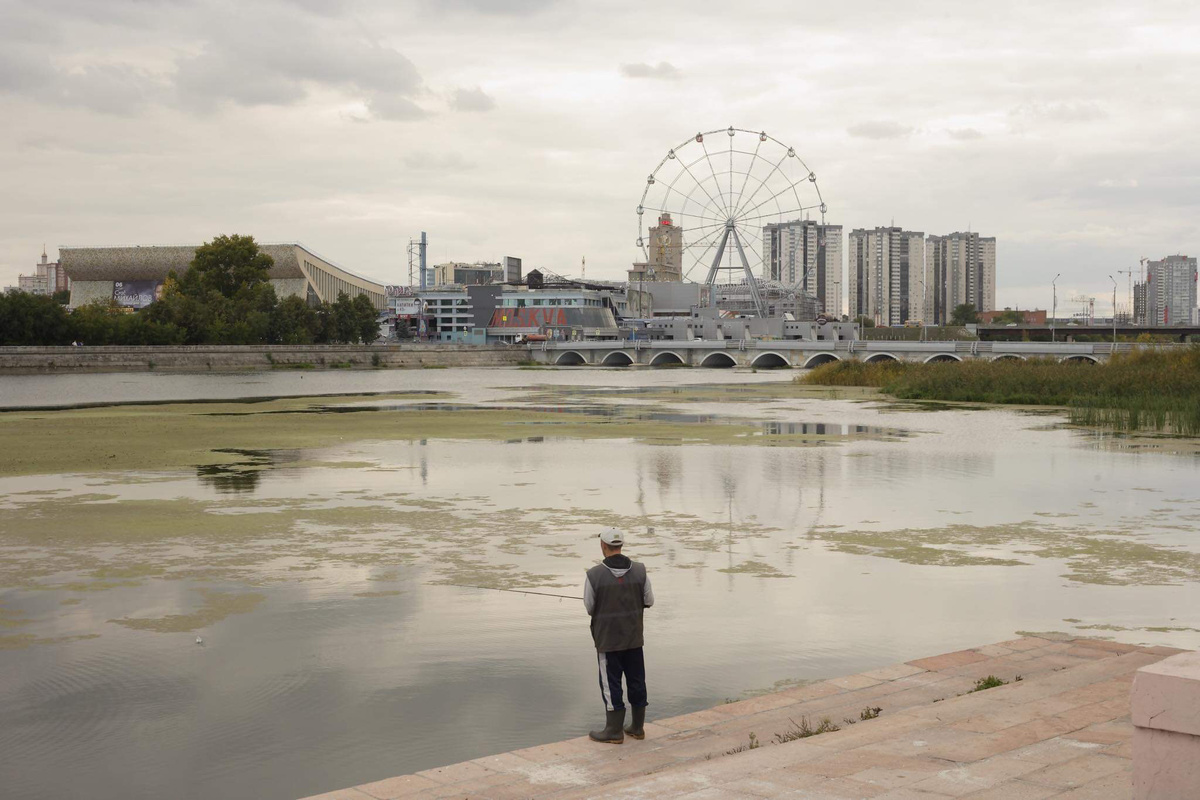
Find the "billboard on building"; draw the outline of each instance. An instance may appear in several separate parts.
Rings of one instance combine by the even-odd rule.
[[[505,282],[511,284],[518,284],[522,282],[522,259],[517,257],[506,256],[504,261],[505,267]]]
[[[524,328],[539,329],[544,326],[568,326],[566,309],[558,308],[527,308],[499,308],[493,312],[489,327],[498,328]]]
[[[422,302],[419,298],[413,297],[402,297],[398,298],[393,298],[390,304],[397,317],[413,317],[420,316],[422,312]]]
[[[112,298],[116,304],[122,307],[136,309],[144,308],[161,297],[163,283],[152,280],[141,280],[137,281],[114,281]]]

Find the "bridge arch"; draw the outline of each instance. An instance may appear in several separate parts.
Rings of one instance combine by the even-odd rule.
[[[843,360],[840,357],[832,353],[817,353],[806,360],[803,365],[803,369],[808,369],[834,362]]]
[[[901,360],[891,353],[882,352],[880,353],[875,353],[864,359],[864,363],[900,362],[898,361]]]
[[[611,366],[622,367],[634,364],[634,358],[628,353],[622,350],[618,350],[611,352],[604,356],[601,362],[603,366]]]
[[[717,351],[711,353],[704,357],[700,364],[701,367],[712,368],[728,368],[737,366],[736,358],[723,351]]]
[[[756,356],[751,363],[751,367],[768,369],[783,368],[790,368],[792,363],[784,356],[775,352],[765,352]]]
[[[558,355],[554,362],[556,366],[573,366],[584,365],[588,363],[586,357],[577,351],[570,350],[562,352]]]
[[[1099,359],[1091,355],[1083,354],[1075,354],[1061,358],[1060,363],[1094,364],[1099,363]]]
[[[961,362],[962,360],[959,356],[949,353],[940,353],[929,356],[923,363],[928,363]]]
[[[991,361],[1011,360],[1020,361],[1026,360],[1025,357],[1015,354],[1001,354],[991,358]]]
[[[650,362],[650,367],[658,367],[684,365],[686,361],[673,351],[662,351],[653,356]]]

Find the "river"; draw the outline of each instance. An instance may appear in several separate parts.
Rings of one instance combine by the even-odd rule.
[[[599,559],[597,532],[610,523],[628,530],[627,554],[647,564],[658,602],[646,615],[649,720],[705,708],[756,692],[1010,638],[1020,631],[1058,631],[1135,642],[1200,648],[1200,459],[1185,450],[1068,428],[1061,414],[1003,409],[939,409],[894,403],[853,391],[802,392],[792,387],[793,371],[538,369],[515,368],[201,375],[134,374],[0,377],[0,452],[0,635],[0,796],[28,798],[293,798],[581,734],[603,720],[586,614],[580,601],[504,589],[579,596],[584,570]],[[47,408],[121,403],[143,405],[59,410]]]

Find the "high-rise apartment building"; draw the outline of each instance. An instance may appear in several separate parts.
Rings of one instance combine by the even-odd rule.
[[[842,226],[821,224],[811,220],[796,220],[766,224],[763,229],[763,278],[780,282],[789,287],[798,288],[817,299],[817,311],[825,313],[841,315],[842,253]]]
[[[1144,325],[1148,324],[1146,282],[1139,281],[1134,283],[1133,290],[1133,324],[1138,325]]]
[[[61,267],[59,262],[50,262],[44,249],[34,275],[18,275],[18,290],[32,294],[45,295],[53,294],[58,291],[69,289],[70,283]]]
[[[863,316],[870,318],[880,325],[901,325],[910,320],[920,319],[922,314],[922,287],[925,271],[924,233],[903,230],[897,227],[879,227],[872,230],[856,229],[849,234],[847,264],[849,305],[851,318]]]
[[[941,325],[949,323],[956,305],[971,304],[979,312],[995,310],[996,242],[995,237],[983,237],[973,232],[956,232],[943,236],[930,236],[926,244],[925,320],[928,324]]]
[[[1191,323],[1196,314],[1197,302],[1197,258],[1183,255],[1172,255],[1159,260],[1146,262],[1146,283],[1138,283],[1135,289],[1135,305],[1143,311],[1141,319],[1143,323],[1155,326],[1184,325]],[[1139,294],[1142,298],[1140,304],[1136,302]]]

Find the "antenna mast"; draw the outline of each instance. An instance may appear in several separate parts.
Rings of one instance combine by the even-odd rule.
[[[412,288],[414,284],[414,275],[413,271],[414,267],[414,240],[410,237],[407,247],[408,271],[408,284],[409,288]]]

